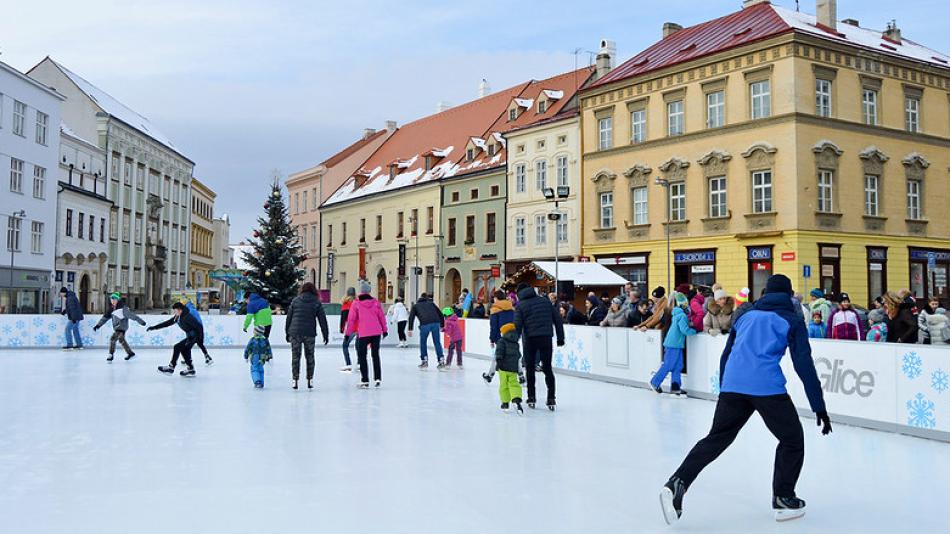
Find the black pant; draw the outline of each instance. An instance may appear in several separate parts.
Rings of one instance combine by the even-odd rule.
[[[290,336],[289,340],[291,345],[292,355],[292,375],[294,380],[299,380],[301,350],[302,348],[306,359],[307,371],[307,380],[313,380],[315,363],[314,349],[315,343],[315,337],[303,336]]]
[[[264,326],[264,337],[268,339],[271,331],[272,325],[268,325]]]
[[[132,354],[133,352],[126,340],[126,331],[120,330],[115,330],[112,335],[110,339],[109,350],[110,355],[114,354],[115,350],[115,346],[117,342],[121,344],[127,354]]]
[[[739,432],[754,412],[758,412],[769,430],[779,441],[776,452],[773,480],[773,495],[781,497],[795,497],[795,488],[804,462],[804,444],[803,431],[799,417],[791,398],[786,394],[759,397],[733,393],[720,393],[711,429],[708,435],[695,445],[674,475],[682,480],[688,488],[703,469],[729,447]]]
[[[181,355],[185,363],[191,369],[193,366],[191,355],[191,350],[196,341],[196,338],[189,336],[180,341],[173,346],[173,353],[170,365],[174,368],[176,366],[180,354]]]
[[[203,333],[202,333],[197,336],[195,343],[195,345],[199,347],[199,348],[207,358],[209,356],[207,350],[204,345],[204,337]]]
[[[366,337],[359,337],[356,342],[356,347],[362,382],[369,383],[367,360],[367,346],[371,346],[374,375],[374,380],[381,380],[381,368],[379,352],[379,347],[381,335]]]
[[[407,340],[406,333],[406,329],[407,321],[397,321],[397,330],[398,338],[400,342],[404,342]]]
[[[548,400],[555,400],[555,378],[552,366],[552,356],[553,352],[552,339],[546,336],[539,337],[525,337],[523,342],[524,348],[523,356],[527,379],[527,393],[528,401],[534,402],[536,398],[536,387],[535,366],[540,362],[544,374]]]

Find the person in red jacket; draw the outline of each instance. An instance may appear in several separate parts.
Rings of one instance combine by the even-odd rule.
[[[690,326],[698,332],[702,332],[705,313],[705,305],[706,297],[701,289],[697,288],[694,295],[690,301],[690,315],[689,313]]]
[[[866,334],[864,325],[853,306],[847,293],[841,293],[840,298],[839,307],[833,311],[829,317],[826,330],[828,339],[838,339],[859,341],[864,339]]]
[[[351,306],[347,320],[346,332],[348,336],[355,333],[358,337],[356,345],[358,361],[361,377],[360,388],[365,389],[369,387],[369,383],[367,363],[367,349],[371,346],[373,364],[375,387],[381,387],[381,367],[379,353],[381,339],[388,335],[388,331],[386,317],[379,302],[370,295],[371,289],[370,283],[364,279],[359,281],[359,295]]]

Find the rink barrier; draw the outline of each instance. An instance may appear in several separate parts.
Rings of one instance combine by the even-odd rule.
[[[827,407],[835,422],[950,442],[950,347],[823,340],[811,340],[813,356],[822,386]],[[626,328],[611,328],[565,325],[565,347],[555,348],[552,365],[557,373],[636,387],[649,388],[649,380],[662,361],[662,342],[658,331],[641,332]],[[683,387],[691,396],[714,401],[719,395],[719,362],[727,337],[701,334],[687,339],[687,370],[683,377]],[[487,320],[466,319],[465,355],[487,359],[491,353],[488,337],[489,324]],[[801,415],[813,417],[801,383],[793,368],[790,356],[782,360],[782,368],[788,380],[787,388]]]

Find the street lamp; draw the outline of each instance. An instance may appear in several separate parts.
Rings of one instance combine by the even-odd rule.
[[[562,215],[559,210],[559,202],[570,195],[570,187],[560,185],[555,188],[547,187],[543,189],[543,193],[546,200],[550,202],[554,202],[555,207],[554,212],[548,214],[548,219],[555,222],[554,243],[555,241],[555,295],[560,300],[559,289],[559,239],[558,224]]]
[[[18,243],[14,241],[15,224],[13,222],[14,219],[19,220],[25,219],[26,215],[26,211],[22,209],[7,215],[9,219],[8,224],[8,244],[10,251],[10,269],[9,282],[11,294],[11,305],[14,297],[13,287],[14,273],[14,259]]]
[[[669,180],[663,178],[657,177],[654,184],[664,187],[666,193],[667,205],[666,239],[667,243],[667,275],[668,280],[667,287],[668,294],[672,295],[671,270],[671,245],[670,240],[671,212],[670,185],[671,185]]]

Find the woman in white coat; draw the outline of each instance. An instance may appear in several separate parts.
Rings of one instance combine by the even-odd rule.
[[[402,297],[397,297],[394,304],[389,309],[388,314],[389,318],[396,326],[399,342],[398,347],[403,348],[408,347],[406,332],[406,327],[409,316],[409,312]]]

